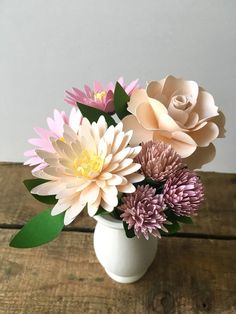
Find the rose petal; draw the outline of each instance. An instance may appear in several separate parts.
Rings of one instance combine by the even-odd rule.
[[[188,119],[185,124],[185,128],[190,129],[195,127],[199,120],[199,117],[197,113],[195,112],[190,112],[188,118]]]
[[[185,133],[181,131],[177,131],[172,133],[170,132],[164,131],[155,131],[153,137],[154,140],[162,141],[171,145],[176,152],[183,158],[190,156],[196,149],[197,145],[191,137]]]
[[[178,95],[184,95],[189,97],[192,103],[196,102],[199,90],[198,85],[196,82],[192,81],[188,81],[181,79],[176,78],[173,76],[168,76],[165,81],[164,88],[163,86],[162,94],[166,96],[167,101],[170,102],[171,97]]]
[[[148,97],[146,92],[145,89],[137,89],[132,93],[129,103],[128,101],[128,106],[127,110],[131,113],[134,114],[136,113],[136,109],[139,104],[143,103],[148,102]]]
[[[205,91],[200,91],[198,97],[196,105],[194,109],[198,114],[199,115],[199,119],[200,121],[205,120],[218,115],[218,107],[216,106],[215,105],[214,99],[212,95]]]
[[[213,118],[211,121],[215,123],[219,128],[219,133],[218,138],[224,138],[225,136],[226,131],[224,127],[225,125],[225,118],[224,114],[220,111],[219,110],[219,115]]]
[[[161,114],[159,117],[159,129],[166,130],[171,132],[181,130],[181,129],[175,121],[167,114]]]
[[[155,99],[159,101],[162,101],[162,92],[165,82],[166,79],[163,79],[159,81],[152,81],[148,84],[147,88],[147,92],[148,96]]]
[[[205,125],[205,126],[198,130],[193,132],[191,132],[191,136],[198,146],[203,147],[207,146],[215,139],[216,139],[219,133],[219,131],[218,127],[215,123],[211,122],[210,122]]]
[[[154,130],[158,128],[159,128],[158,121],[154,112],[152,109],[151,105],[148,103],[143,103],[136,107],[136,115],[137,119],[139,122],[145,129],[150,130]]]
[[[130,141],[130,144],[133,145],[137,145],[141,143],[141,142],[145,142],[151,140],[153,136],[153,132],[142,127],[141,124],[138,123],[138,121],[135,116],[131,115],[128,115],[122,120],[123,124],[124,131],[127,131],[131,129],[134,131],[133,135]]]

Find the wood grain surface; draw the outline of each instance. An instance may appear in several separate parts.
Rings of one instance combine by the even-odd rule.
[[[137,283],[126,285],[119,284],[111,280],[106,274],[96,258],[93,248],[93,232],[95,221],[84,213],[54,241],[41,247],[32,249],[18,249],[10,248],[8,244],[13,234],[21,228],[27,220],[46,207],[31,196],[22,183],[23,179],[31,178],[30,169],[21,164],[9,163],[0,163],[0,314],[58,314],[89,313],[114,314],[160,314],[202,314],[206,313],[217,314],[236,314],[236,178],[236,174],[204,173],[199,173],[205,186],[206,198],[194,225],[184,226],[183,230],[174,237],[166,237],[161,239],[156,258],[146,275]]]
[[[79,232],[63,232],[57,240],[40,248],[20,250],[8,248],[8,242],[13,233],[13,230],[0,230],[0,305],[0,313],[48,314],[55,313],[113,313],[147,314],[162,313],[204,313],[225,314],[236,313],[236,255],[231,253],[235,250],[235,241],[196,239],[167,238],[160,240],[157,257],[147,273],[139,282],[127,285],[118,284],[109,279],[97,261],[94,252],[92,242],[92,235]]]

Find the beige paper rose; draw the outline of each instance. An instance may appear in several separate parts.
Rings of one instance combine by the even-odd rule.
[[[206,147],[219,135],[219,129],[216,123],[212,122],[212,118],[218,116],[218,107],[216,107],[212,95],[200,88],[196,82],[179,79],[169,76],[160,81],[154,81],[148,84],[147,89],[136,89],[133,93],[128,104],[128,111],[132,114],[127,116],[122,120],[125,128],[134,130],[134,134],[132,140],[133,145],[150,140],[159,140],[171,144],[174,149],[184,158],[188,157],[193,154],[198,147]]]

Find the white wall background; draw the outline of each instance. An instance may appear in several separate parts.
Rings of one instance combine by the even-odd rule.
[[[46,126],[46,116],[51,115],[53,108],[70,108],[63,101],[64,90],[74,86],[82,87],[84,83],[92,83],[96,78],[104,82],[115,80],[122,74],[128,81],[139,77],[142,83],[154,79],[160,79],[169,74],[195,80],[213,94],[217,104],[224,111],[227,121],[227,138],[216,140],[217,155],[214,161],[207,165],[202,169],[217,171],[236,172],[236,146],[235,142],[236,96],[236,0],[151,0],[147,1],[129,0],[96,0],[0,0],[0,161],[24,161],[23,152],[30,147],[26,140],[34,134],[32,127],[37,126]]]

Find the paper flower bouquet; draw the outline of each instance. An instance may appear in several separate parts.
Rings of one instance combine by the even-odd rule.
[[[49,208],[32,218],[14,237],[9,244],[13,247],[26,248],[41,245],[56,238],[65,226],[77,219],[82,211],[87,211],[90,217],[109,217],[123,224],[123,234],[130,238],[134,237],[140,241],[178,231],[181,223],[192,223],[191,216],[196,215],[204,196],[203,186],[199,177],[193,170],[212,159],[214,154],[214,146],[210,143],[219,136],[219,125],[216,118],[219,113],[212,96],[193,81],[187,81],[169,76],[162,80],[150,82],[145,89],[140,87],[137,79],[126,86],[122,78],[117,81],[115,85],[111,83],[104,89],[98,81],[94,85],[94,90],[85,85],[84,91],[76,88],[66,92],[65,101],[73,107],[69,115],[55,109],[54,117],[47,119],[48,129],[35,128],[38,137],[28,140],[35,147],[24,154],[29,158],[25,163],[33,168],[32,173],[35,178],[24,181],[25,186],[37,200],[49,204]]]

